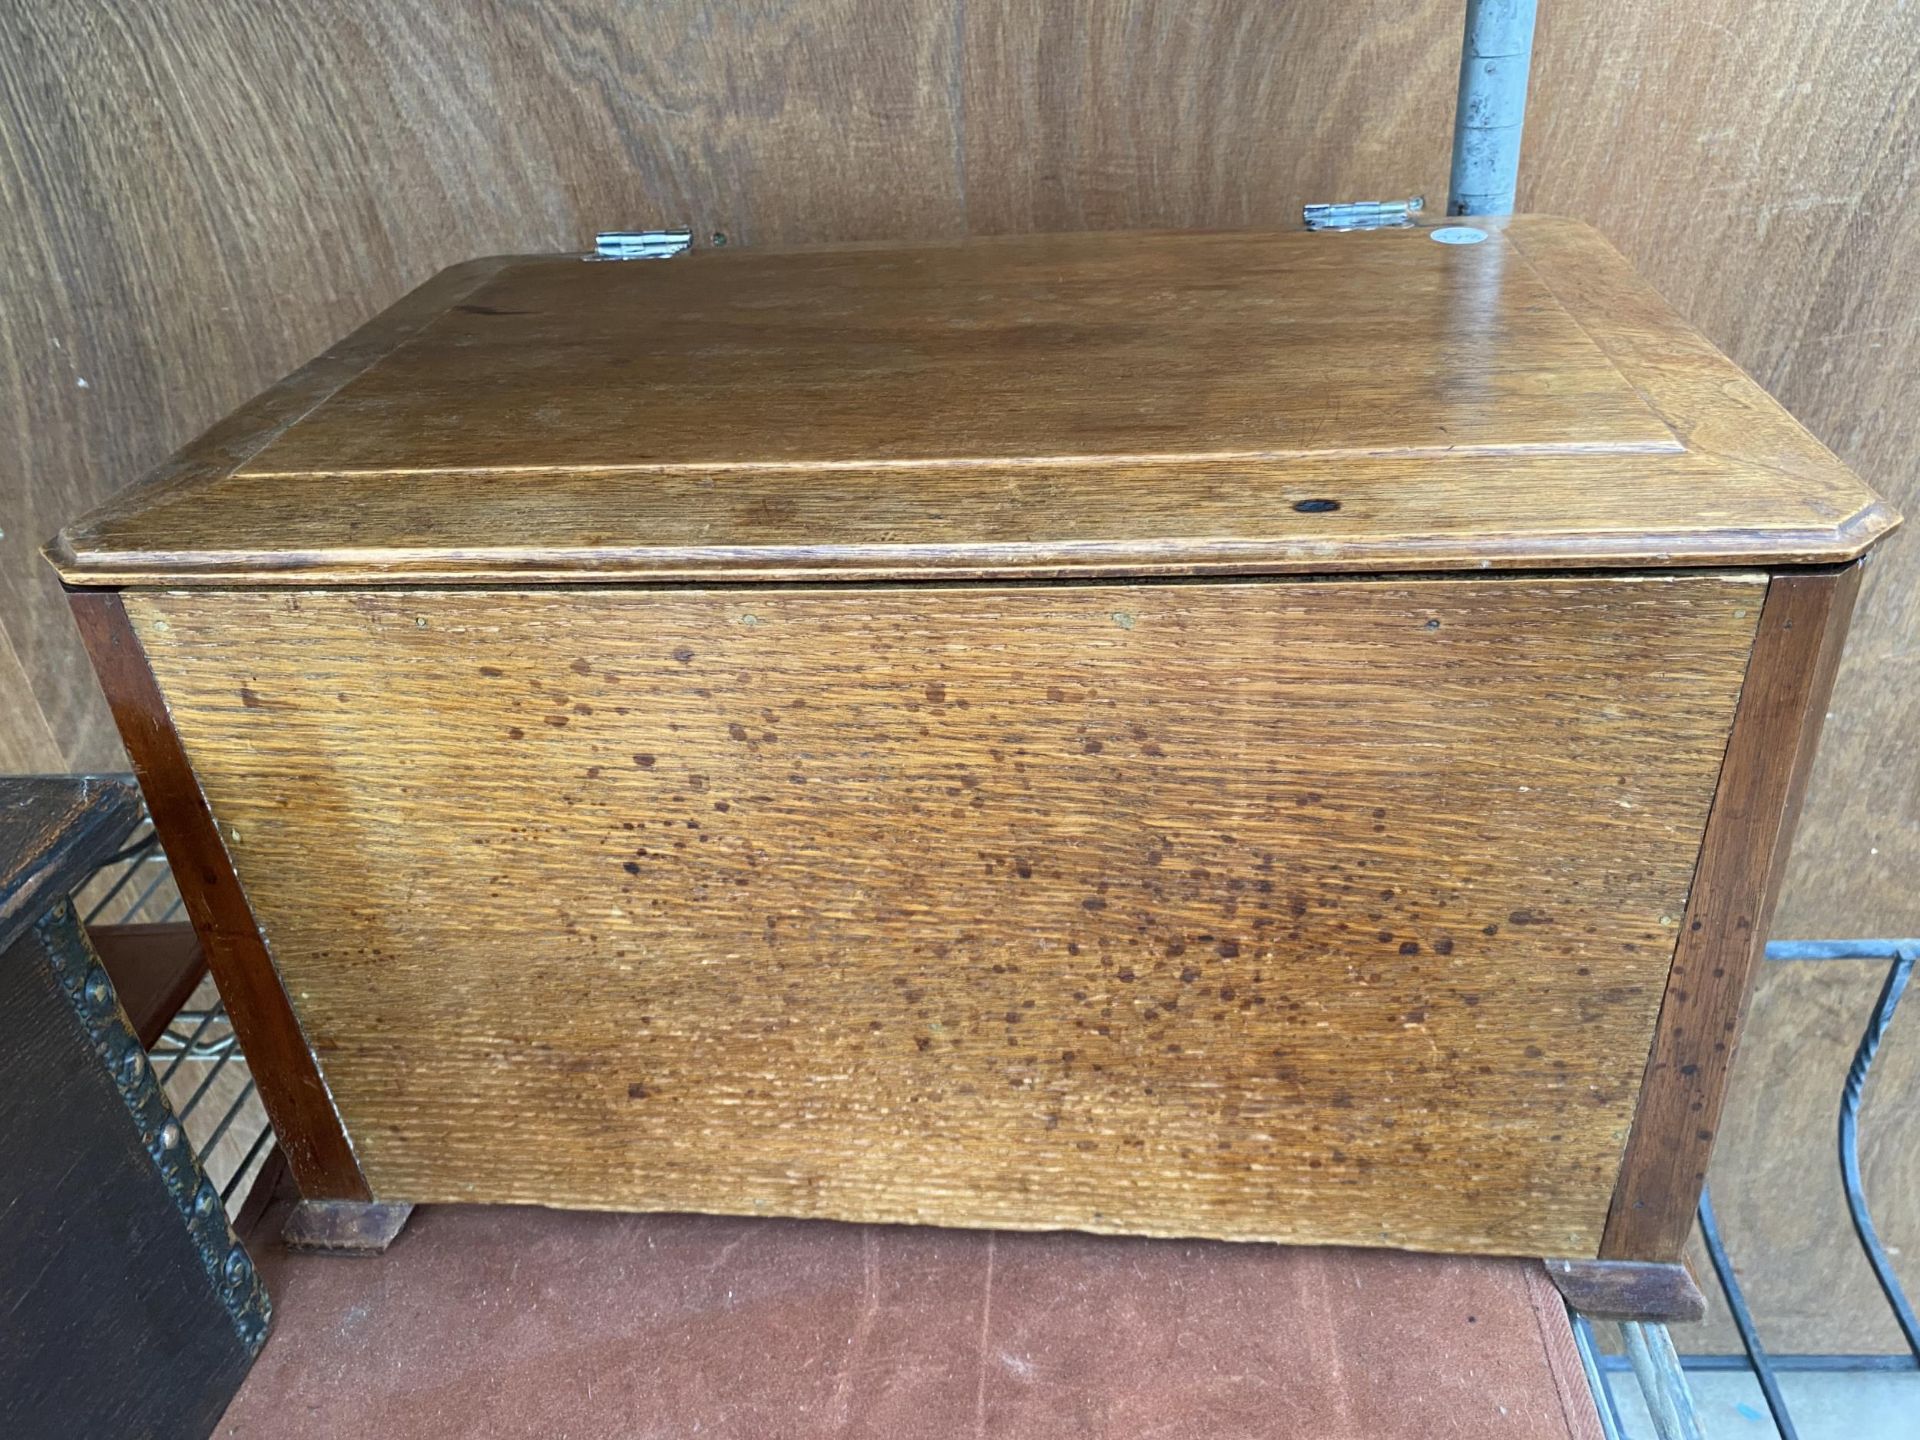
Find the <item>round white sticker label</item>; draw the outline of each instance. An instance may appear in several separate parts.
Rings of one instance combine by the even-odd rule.
[[[1451,245],[1466,245],[1479,243],[1487,238],[1487,232],[1477,228],[1465,226],[1447,226],[1434,229],[1431,233],[1431,239],[1439,243]]]

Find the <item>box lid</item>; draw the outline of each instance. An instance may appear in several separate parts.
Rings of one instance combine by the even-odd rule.
[[[672,260],[587,263],[577,256],[489,258],[446,271],[60,536],[48,552],[71,585],[455,583],[934,578],[1826,563],[1855,557],[1898,519],[1829,452],[1655,296],[1593,231],[1561,218],[1468,221],[1485,239],[1453,244],[1428,227],[1357,233],[1087,234],[778,250],[701,250]]]

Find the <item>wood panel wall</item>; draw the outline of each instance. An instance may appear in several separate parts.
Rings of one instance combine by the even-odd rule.
[[[40,0],[0,16],[0,765],[11,770],[113,766],[119,748],[38,545],[60,525],[445,264],[483,252],[579,248],[597,227],[679,221],[739,243],[1137,226],[1289,226],[1306,200],[1444,193],[1459,0],[1154,4],[927,0],[618,4],[610,0],[344,0],[323,8],[223,0]],[[1920,262],[1919,10],[1865,0],[1716,1],[1640,7],[1558,0],[1543,7],[1520,204],[1594,221],[1689,316],[1908,514],[1920,513],[1920,314],[1909,282]],[[1800,834],[1779,934],[1879,934],[1920,931],[1920,750],[1910,738],[1920,659],[1920,544],[1898,535],[1870,573]]]

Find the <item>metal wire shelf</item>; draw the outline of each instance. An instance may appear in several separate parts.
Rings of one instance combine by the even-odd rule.
[[[273,1136],[244,1056],[210,976],[203,980],[186,1007],[175,1013],[148,1053],[183,1131],[195,1142],[198,1159],[232,1214],[245,1199],[248,1183],[269,1150]],[[185,910],[152,824],[144,818],[129,842],[100,865],[80,896],[87,925],[177,922]]]
[[[1753,1375],[1781,1440],[1798,1440],[1798,1431],[1778,1378],[1784,1372],[1908,1372],[1920,1370],[1920,1325],[1872,1220],[1859,1160],[1860,1113],[1867,1079],[1920,954],[1920,938],[1774,942],[1765,949],[1769,962],[1852,960],[1889,961],[1888,973],[1866,1023],[1841,1090],[1836,1138],[1842,1188],[1861,1250],[1909,1348],[1909,1355],[1772,1354],[1765,1348],[1718,1225],[1709,1189],[1702,1190],[1698,1216],[1702,1239],[1745,1355],[1672,1355],[1671,1377],[1650,1382],[1641,1355],[1601,1355],[1591,1324],[1583,1316],[1573,1316],[1575,1336],[1608,1440],[1627,1440],[1608,1376],[1632,1369],[1639,1379],[1661,1440],[1691,1440],[1700,1432],[1689,1402],[1669,1411],[1660,1405],[1660,1388],[1678,1379],[1683,1372],[1746,1371]],[[1631,1350],[1640,1331],[1664,1327],[1621,1326]]]

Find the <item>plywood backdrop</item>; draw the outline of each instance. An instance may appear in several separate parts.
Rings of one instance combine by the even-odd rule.
[[[1012,3],[1008,0],[821,0],[816,5],[348,0],[322,8],[222,0],[43,0],[0,13],[0,766],[59,769],[119,764],[111,727],[37,546],[60,525],[442,266],[475,254],[580,247],[597,227],[682,222],[735,244],[1078,228],[1291,226],[1303,201],[1444,192],[1459,3]],[[1920,260],[1919,10],[1863,0],[1627,7],[1559,0],[1543,7],[1520,205],[1585,217],[1616,242],[1657,286],[1896,504],[1920,512],[1920,315],[1908,282]],[[1920,546],[1896,536],[1869,576],[1778,922],[1783,935],[1920,931],[1920,750],[1909,737],[1920,654]]]

